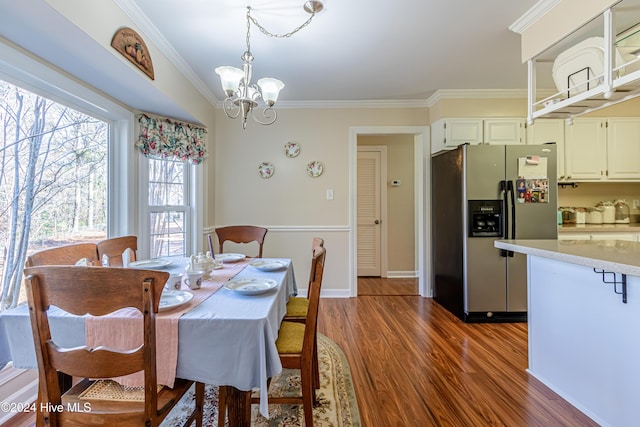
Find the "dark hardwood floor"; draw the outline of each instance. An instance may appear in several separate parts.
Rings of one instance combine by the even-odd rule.
[[[429,298],[417,296],[386,296],[370,295],[341,299],[322,298],[320,302],[319,331],[340,345],[350,364],[363,427],[400,426],[444,426],[467,427],[502,426],[512,427],[531,426],[596,426],[598,425],[527,373],[527,327],[526,323],[480,324],[465,324]]]

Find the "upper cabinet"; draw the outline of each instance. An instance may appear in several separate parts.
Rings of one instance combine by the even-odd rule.
[[[640,181],[640,118],[578,118],[573,120],[573,124],[567,124],[565,128],[565,169],[566,179],[572,181]]]
[[[483,125],[484,133],[483,142],[487,144],[502,144],[506,145],[517,144],[524,144],[526,135],[524,131],[525,127],[525,119],[514,119],[510,118],[504,119],[499,119],[493,118],[491,119],[483,119]]]
[[[606,160],[606,120],[598,118],[592,119],[584,119],[575,119],[572,124],[567,125],[565,129],[566,142],[565,140],[566,175],[568,180],[583,180],[596,181],[605,180]]]
[[[472,118],[468,119],[456,118],[446,118],[434,122],[431,127],[431,131],[432,153],[456,148],[458,146],[466,143],[471,144],[523,144],[525,137],[524,126],[525,122],[524,119],[514,118],[503,118],[481,119]]]
[[[535,121],[533,125],[527,125],[527,129],[526,140],[527,144],[534,144],[555,143],[557,147],[557,173],[558,181],[562,181],[566,180],[565,165],[565,120],[561,119],[541,119]]]
[[[607,163],[608,167],[606,177],[610,180],[636,180],[640,179],[640,118],[609,118],[607,124]]]

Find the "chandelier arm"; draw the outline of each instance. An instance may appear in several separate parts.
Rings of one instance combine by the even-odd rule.
[[[255,121],[260,124],[264,125],[268,125],[272,124],[276,121],[277,117],[277,111],[271,107],[266,107],[261,111],[262,115],[265,119],[263,122],[260,118],[256,116],[255,108],[251,110],[252,116]]]
[[[279,34],[271,33],[258,22],[257,19],[250,15],[250,7],[248,7],[247,16],[248,20],[254,23],[255,26],[259,28],[261,32],[269,37],[278,38],[286,38],[290,37],[302,29],[310,24],[316,13],[317,12],[312,12],[308,20],[293,30],[287,33]],[[247,42],[248,44],[248,37]]]
[[[229,97],[224,100],[223,105],[223,109],[228,118],[234,119],[238,117],[242,109],[235,105],[232,98]]]

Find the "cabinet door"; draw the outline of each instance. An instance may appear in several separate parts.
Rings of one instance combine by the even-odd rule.
[[[633,233],[594,233],[590,236],[592,240],[616,240],[633,241],[637,241],[637,236]]]
[[[591,236],[590,234],[578,233],[558,233],[558,240],[591,240]]]
[[[571,180],[587,180],[592,181],[605,179],[606,139],[606,130],[602,119],[586,119],[574,119],[572,124],[566,124],[565,129],[565,171],[566,179]]]
[[[518,119],[484,119],[484,143],[489,144],[507,145],[512,144],[524,144],[524,132],[523,132],[525,121]]]
[[[537,119],[532,126],[527,126],[527,131],[526,144],[542,144],[551,142],[555,142],[557,147],[557,167],[558,181],[566,180],[565,167],[565,119]]]
[[[445,147],[456,147],[464,143],[477,144],[481,144],[483,141],[483,121],[480,119],[447,119],[445,125]]]
[[[631,180],[640,179],[640,118],[612,118],[608,120],[607,135],[607,179],[614,180]]]
[[[434,154],[446,149],[445,144],[445,136],[446,123],[445,119],[441,119],[431,124],[431,153]]]

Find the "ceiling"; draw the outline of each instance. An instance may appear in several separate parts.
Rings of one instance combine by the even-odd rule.
[[[527,89],[527,67],[520,60],[520,36],[509,30],[510,26],[536,4],[537,0],[506,1],[502,0],[377,0],[371,3],[360,0],[324,0],[324,8],[309,25],[289,38],[270,38],[251,26],[251,50],[254,57],[253,82],[262,77],[275,77],[287,84],[280,96],[280,104],[394,101],[424,101],[438,90],[493,89]],[[309,16],[303,9],[304,0],[114,0],[131,18],[147,43],[157,46],[212,103],[224,98],[218,77],[213,70],[220,65],[241,66],[241,56],[245,49],[247,4],[261,24],[273,33],[286,33],[304,22]],[[98,50],[90,47],[90,38],[42,0],[0,0],[0,35],[10,40],[136,109],[186,116],[161,95],[150,89],[145,76],[104,49]]]

